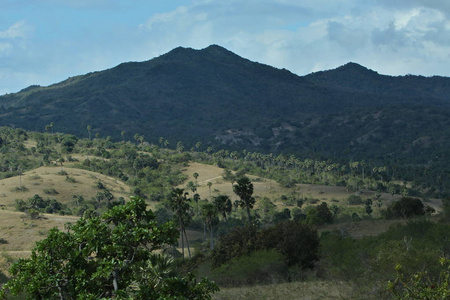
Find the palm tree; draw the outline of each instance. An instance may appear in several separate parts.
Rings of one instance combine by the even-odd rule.
[[[211,186],[214,184],[210,181],[208,181],[207,185],[209,189],[209,195],[211,199]]]
[[[122,131],[121,132],[122,140],[124,143],[124,137],[126,133],[124,130]]]
[[[195,201],[196,203],[197,208],[196,211],[196,215],[198,215],[199,211],[199,207],[200,195],[197,193],[196,192],[193,196],[194,203]]]
[[[197,184],[197,179],[199,176],[199,175],[196,171],[195,173],[194,171],[193,176],[195,180],[196,186]]]
[[[140,135],[137,133],[135,133],[133,137],[136,142],[139,142],[140,138]]]
[[[191,256],[190,252],[189,243],[187,237],[185,228],[190,220],[190,212],[191,208],[189,204],[183,189],[176,188],[173,189],[169,200],[169,204],[171,208],[175,214],[179,222],[180,233],[182,245],[182,250],[183,258],[184,260],[184,244],[185,238],[187,246],[189,258]]]
[[[226,223],[227,222],[228,222],[227,218],[227,214],[230,214],[233,206],[230,197],[227,195],[219,195],[216,197],[214,197],[213,202],[216,207],[217,212],[222,215]]]
[[[189,181],[187,185],[187,188],[192,191],[192,195],[193,194],[197,191],[197,186],[194,182],[190,181]]]
[[[200,143],[202,142],[197,142],[195,145],[195,147],[197,151],[198,152],[199,152],[202,144]]]
[[[202,206],[201,211],[206,225],[207,225],[210,232],[210,247],[211,251],[214,247],[213,236],[213,223],[215,218],[217,214],[217,210],[215,205],[211,203],[206,203]]]
[[[92,126],[91,125],[87,125],[87,128],[89,140],[91,140],[91,132]]]
[[[253,191],[253,185],[248,177],[245,176],[237,180],[237,184],[233,186],[233,190],[235,194],[239,196],[240,199],[239,204],[242,208],[246,210],[248,217],[250,225],[252,221],[251,218],[250,209],[252,209],[256,201],[254,197],[252,197]]]

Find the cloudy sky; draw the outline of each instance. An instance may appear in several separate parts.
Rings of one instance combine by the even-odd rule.
[[[73,76],[113,67],[123,62],[149,60],[179,46],[201,49],[213,44],[218,44],[248,59],[281,68],[285,68],[299,75],[304,75],[314,71],[332,69],[351,61],[361,64],[382,74],[397,75],[411,74],[428,76],[435,75],[450,76],[450,0],[213,0],[0,0],[0,94],[15,92],[32,84],[49,85]]]

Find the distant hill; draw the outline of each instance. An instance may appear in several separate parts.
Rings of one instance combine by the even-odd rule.
[[[93,133],[120,139],[120,131],[126,131],[126,139],[132,139],[135,133],[145,136],[145,140],[156,143],[161,136],[169,140],[172,146],[181,140],[186,148],[191,148],[198,141],[207,146],[289,153],[324,158],[346,158],[384,161],[388,159],[402,163],[428,165],[450,162],[447,154],[450,146],[450,78],[440,77],[403,76],[399,77],[385,76],[354,63],[347,64],[334,70],[319,72],[301,77],[290,72],[247,60],[217,45],[200,50],[179,47],[150,61],[124,63],[108,70],[77,76],[47,87],[32,86],[17,93],[0,96],[0,125],[18,126],[29,130],[43,131],[45,126],[54,121],[54,130],[87,137],[86,125],[91,125]]]

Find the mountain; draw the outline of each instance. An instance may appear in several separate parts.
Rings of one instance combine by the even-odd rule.
[[[291,153],[326,158],[362,159],[383,161],[390,159],[406,163],[427,165],[446,162],[450,141],[450,78],[440,77],[403,76],[399,77],[385,76],[354,63],[347,64],[334,70],[319,72],[300,77],[290,72],[247,60],[217,45],[213,45],[201,50],[180,47],[148,61],[123,63],[111,69],[74,77],[48,87],[32,86],[17,93],[0,96],[0,125],[14,126],[42,132],[45,126],[54,121],[56,131],[87,136],[86,126],[91,124],[93,132],[119,139],[121,131],[126,131],[126,138],[131,140],[135,133],[145,136],[145,140],[156,143],[161,136],[169,140],[172,146],[181,140],[187,149],[199,141],[208,146]]]

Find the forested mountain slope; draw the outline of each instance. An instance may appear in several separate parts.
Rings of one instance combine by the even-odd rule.
[[[122,131],[126,132],[125,139],[131,139],[135,133],[145,136],[145,140],[156,143],[161,136],[170,141],[173,147],[179,140],[189,149],[199,140],[206,146],[290,153],[319,158],[336,158],[376,160],[390,160],[403,163],[427,165],[447,163],[446,153],[450,145],[450,79],[442,77],[403,76],[399,77],[384,76],[354,63],[350,63],[334,70],[320,72],[301,77],[288,71],[249,61],[219,46],[214,45],[201,50],[180,47],[150,61],[125,63],[111,69],[74,77],[48,87],[32,86],[17,93],[0,96],[0,125],[16,126],[31,130],[43,131],[46,125],[54,122],[54,130],[87,137],[87,125],[92,125],[92,132],[119,139]]]

